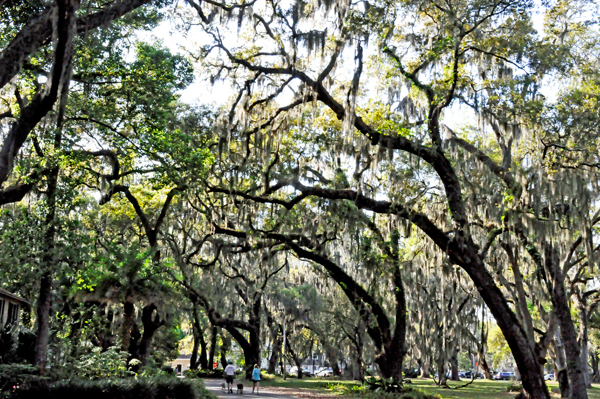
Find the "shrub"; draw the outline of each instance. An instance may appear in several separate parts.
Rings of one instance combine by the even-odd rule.
[[[391,379],[387,380],[371,377],[365,378],[365,384],[361,386],[350,386],[342,387],[346,394],[353,395],[357,395],[362,398],[373,399],[439,399],[440,395],[432,395],[413,388],[404,386],[399,382]]]
[[[5,365],[0,365],[0,398],[5,398],[9,397],[10,393],[16,389],[29,387],[42,384],[48,381],[48,378],[38,376],[38,367],[25,364],[7,364]]]
[[[188,381],[170,378],[129,378],[118,380],[69,380],[33,386],[26,388],[15,389],[9,397],[11,399],[57,399],[74,398],[97,399],[202,399],[210,397],[199,381]]]
[[[129,354],[116,347],[111,347],[102,352],[101,348],[95,348],[88,354],[82,356],[77,363],[76,372],[79,377],[95,379],[118,378],[126,377],[134,373],[128,370],[128,365],[127,361]]]
[[[522,386],[520,382],[513,382],[506,388],[507,392],[519,392],[522,390]]]
[[[0,363],[13,363],[26,362],[33,363],[34,359],[34,355],[36,336],[33,332],[21,326],[10,326],[3,328],[0,332]]]
[[[224,378],[224,370],[220,369],[208,370],[204,370],[197,369],[193,370],[184,370],[183,375],[187,378],[193,378],[191,379],[200,378],[207,378],[220,379]]]
[[[371,377],[367,377],[365,380],[365,385],[369,387],[369,389],[373,391],[386,392],[400,392],[403,390],[403,386],[401,382],[393,379],[383,379]]]
[[[176,375],[176,373],[174,369],[169,365],[163,365],[160,370],[162,372],[167,375],[174,376]]]

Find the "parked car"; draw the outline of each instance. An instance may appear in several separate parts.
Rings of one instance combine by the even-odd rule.
[[[421,371],[417,368],[405,368],[403,371],[404,377],[407,378],[417,378],[419,375],[419,371]]]
[[[544,380],[548,381],[549,380],[555,380],[555,377],[553,373],[549,373],[551,374],[547,374],[544,376]]]
[[[510,372],[499,372],[494,376],[494,380],[507,380],[514,379],[514,373]]]
[[[293,367],[289,370],[288,374],[292,376],[297,376],[298,372],[298,368],[297,367]],[[312,376],[311,372],[307,369],[303,368],[302,369],[301,371],[304,376]]]
[[[462,378],[469,379],[473,378],[473,372],[470,370],[466,371],[459,371],[459,377]],[[477,378],[477,377],[478,376],[474,377]]]
[[[324,368],[319,370],[314,374],[318,377],[331,377],[333,376],[333,372],[332,368]]]

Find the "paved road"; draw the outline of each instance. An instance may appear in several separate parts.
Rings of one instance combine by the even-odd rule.
[[[222,392],[221,384],[223,380],[206,379],[203,380],[206,387],[211,393],[215,394],[219,398],[223,398],[234,399],[242,396],[245,397],[251,397],[275,399],[298,399],[292,396],[283,395],[269,391],[269,388],[265,388],[261,387],[259,391],[261,395],[252,394],[252,383],[249,381],[244,381],[244,391],[243,395],[236,394],[236,388],[233,394],[227,393]]]

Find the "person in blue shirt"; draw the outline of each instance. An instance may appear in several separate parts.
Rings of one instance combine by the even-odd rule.
[[[260,369],[259,369],[257,364],[254,364],[254,369],[252,373],[253,389],[253,394],[256,388],[256,394],[259,395],[259,384],[261,375],[260,374]]]

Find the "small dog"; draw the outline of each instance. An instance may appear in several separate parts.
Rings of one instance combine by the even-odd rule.
[[[241,383],[237,384],[237,394],[243,394],[243,385],[244,384]]]
[[[223,381],[221,385],[222,391],[222,392],[226,392],[225,391],[227,387],[226,383],[224,382]]]

